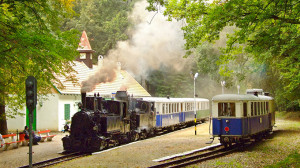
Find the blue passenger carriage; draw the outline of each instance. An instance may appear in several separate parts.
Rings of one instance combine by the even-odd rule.
[[[156,112],[155,110],[156,121],[155,125],[156,129],[165,128],[165,127],[169,127],[173,129],[177,126],[193,124],[195,119],[194,110],[194,106],[195,104],[197,122],[203,121],[209,117],[209,101],[208,99],[200,98],[171,98],[153,97],[149,97],[147,98],[143,98],[143,100],[155,102],[155,106]]]
[[[212,98],[212,111],[213,133],[213,137],[220,137],[220,142],[226,146],[235,143],[241,143],[248,140],[252,138],[260,138],[264,135],[271,131],[275,123],[274,101],[272,97],[268,96],[268,94],[263,93],[262,89],[249,89],[246,94],[242,95],[238,94],[225,94],[217,95]]]

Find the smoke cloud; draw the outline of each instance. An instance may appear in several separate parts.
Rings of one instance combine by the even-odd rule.
[[[147,5],[146,1],[136,2],[133,12],[130,14],[130,18],[134,23],[135,26],[130,31],[131,36],[130,40],[118,42],[117,48],[109,52],[108,59],[116,60],[122,63],[122,67],[133,74],[135,76],[146,76],[147,70],[150,69],[158,69],[163,63],[166,67],[171,66],[177,70],[181,70],[188,59],[181,58],[184,56],[185,52],[183,48],[184,46],[183,33],[181,29],[181,22],[168,22],[166,16],[165,18],[161,12],[156,13],[154,12],[149,12],[145,9]]]
[[[93,91],[98,84],[103,83],[111,82],[115,80],[117,72],[117,64],[113,61],[107,60],[105,66],[98,67],[100,68],[99,69],[94,75],[90,76],[87,80],[82,82],[81,92],[84,93]]]
[[[182,57],[185,55],[183,35],[181,28],[182,22],[172,21],[174,22],[167,21],[167,17],[163,16],[162,11],[157,13],[153,12],[149,12],[145,9],[147,5],[147,1],[142,1],[136,3],[132,12],[129,17],[134,23],[134,27],[129,31],[130,39],[126,41],[122,41],[118,42],[116,49],[111,50],[104,59],[103,65],[99,72],[82,83],[82,92],[89,92],[94,90],[96,85],[106,82],[110,82],[114,80],[116,76],[117,68],[116,64],[121,61],[122,68],[128,71],[135,77],[141,77],[146,78],[148,69],[158,69],[162,64],[166,67],[172,67],[176,70],[180,71],[192,59],[186,59]],[[123,85],[120,89],[124,90],[128,89],[128,86]]]

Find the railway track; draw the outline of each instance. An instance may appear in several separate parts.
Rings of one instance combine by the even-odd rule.
[[[198,163],[212,159],[213,159],[227,155],[239,149],[240,149],[238,145],[234,145],[229,148],[225,148],[223,147],[217,148],[212,151],[207,152],[198,154],[193,154],[191,157],[190,154],[179,156],[181,157],[175,160],[174,160],[168,159],[170,160],[165,160],[166,162],[156,165],[149,167],[150,168],[160,168],[164,167],[173,168],[182,167]]]
[[[92,154],[90,153],[80,153],[76,152],[78,153],[73,153],[62,156],[55,158],[39,162],[32,164],[32,167],[35,167],[40,168],[49,166],[53,165],[67,161],[82,157],[87,156]],[[27,168],[30,166],[28,165],[24,166],[18,168]]]

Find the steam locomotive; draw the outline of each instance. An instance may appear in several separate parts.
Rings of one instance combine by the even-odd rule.
[[[82,93],[82,105],[81,110],[72,116],[70,135],[62,138],[64,150],[67,151],[76,151],[89,152],[98,151],[109,147],[134,141],[156,135],[160,132],[169,131],[190,125],[194,123],[194,112],[196,112],[196,122],[202,122],[208,118],[209,114],[209,100],[198,98],[194,99],[186,98],[133,98],[127,95],[127,91],[118,91],[115,96],[115,100],[105,100],[98,95],[94,95],[94,97],[87,97],[86,93]]]

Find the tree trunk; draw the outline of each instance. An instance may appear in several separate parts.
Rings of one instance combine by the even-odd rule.
[[[0,134],[4,135],[8,134],[7,123],[5,112],[5,93],[3,92],[0,93],[1,94],[0,97]]]

